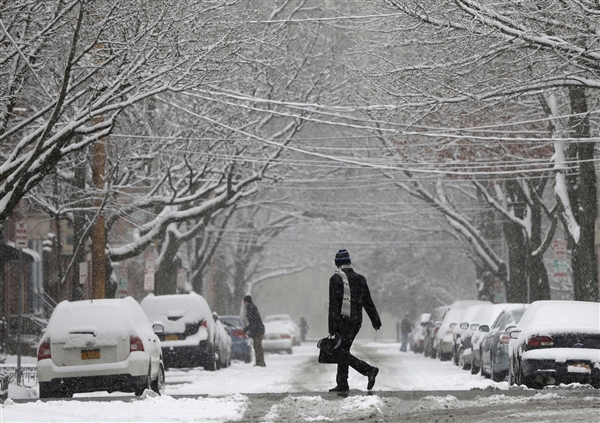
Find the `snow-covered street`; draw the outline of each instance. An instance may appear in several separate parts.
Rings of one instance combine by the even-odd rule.
[[[600,415],[598,391],[580,386],[574,386],[536,391],[513,389],[509,391],[507,382],[496,383],[479,375],[472,375],[448,362],[442,362],[409,352],[403,353],[396,342],[371,342],[358,340],[353,349],[354,353],[381,369],[372,395],[366,395],[366,378],[350,370],[350,395],[342,397],[327,392],[334,384],[335,365],[318,365],[316,342],[310,341],[294,348],[294,354],[266,354],[267,368],[262,368],[236,361],[228,368],[213,372],[196,369],[175,369],[167,371],[167,389],[165,397],[157,397],[148,392],[139,400],[132,395],[117,393],[78,394],[71,400],[52,400],[48,401],[9,399],[2,406],[1,422],[189,422],[262,421],[267,422],[290,421],[398,421],[400,415],[411,416],[411,421],[426,421],[431,414],[451,415],[463,421],[478,421],[485,409],[494,413],[485,417],[489,421],[500,421],[517,412],[521,421],[560,421],[568,414],[570,421],[597,422]],[[28,394],[35,397],[37,391],[34,387]]]

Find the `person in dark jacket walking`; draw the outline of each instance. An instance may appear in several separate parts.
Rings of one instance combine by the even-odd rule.
[[[336,272],[329,280],[329,310],[328,323],[330,335],[339,335],[342,340],[340,347],[340,358],[337,365],[336,386],[329,392],[345,392],[349,391],[348,378],[349,366],[361,374],[368,377],[367,390],[372,390],[379,369],[357,358],[350,353],[351,346],[362,325],[363,306],[375,330],[379,330],[381,326],[381,321],[371,296],[365,277],[357,273],[352,269],[350,256],[347,250],[341,249],[337,253],[334,261],[337,268]]]
[[[412,325],[410,321],[409,316],[410,315],[406,314],[402,321],[400,325],[402,341],[400,350],[401,352],[405,352],[407,351],[408,339],[409,334],[412,332]]]
[[[255,353],[255,366],[265,367],[264,354],[262,346],[262,341],[265,330],[260,314],[250,295],[246,295],[243,300],[246,310],[246,317],[249,325],[244,328],[244,332],[253,340],[253,346]]]

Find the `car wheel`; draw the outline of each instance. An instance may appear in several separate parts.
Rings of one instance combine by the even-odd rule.
[[[483,356],[481,352],[480,355],[480,361],[481,359],[480,366],[480,374],[486,378],[490,378],[491,374],[491,373],[486,371],[484,367]],[[493,356],[490,352],[490,369],[493,369]]]
[[[291,355],[292,353],[292,349],[291,348],[287,350],[287,353]]]
[[[508,380],[509,386],[512,386],[516,384],[516,378],[513,361],[509,359],[509,365]]]
[[[475,364],[475,358],[473,353],[471,360],[471,366],[470,368],[471,374],[475,375],[479,373],[480,369],[480,367]]]
[[[135,388],[134,393],[137,396],[141,396],[144,392],[147,389],[151,389],[151,368],[149,367],[148,373],[144,384],[140,386]]]
[[[156,379],[151,384],[151,388],[152,390],[160,395],[163,395],[165,391],[166,385],[165,376],[165,372],[164,368],[162,364],[160,364],[158,374]]]
[[[206,356],[205,360],[204,369],[208,371],[216,371],[218,368],[218,360],[215,353],[213,351],[210,347],[209,352]]]

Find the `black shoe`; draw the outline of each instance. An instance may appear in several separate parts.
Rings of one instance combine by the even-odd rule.
[[[335,387],[330,389],[329,392],[347,392],[349,391],[349,387],[347,386],[339,386],[339,385]]]
[[[379,371],[380,370],[376,367],[372,367],[374,368],[367,374],[368,380],[367,390],[369,390],[370,391],[373,387],[375,383],[376,377]]]

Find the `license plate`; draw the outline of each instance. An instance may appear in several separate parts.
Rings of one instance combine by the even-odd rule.
[[[168,341],[172,341],[180,339],[178,335],[166,335],[165,340]]]
[[[82,360],[99,359],[101,358],[100,350],[98,349],[94,349],[96,350],[82,350],[81,353],[81,358]]]
[[[585,363],[570,363],[568,366],[568,371],[574,373],[587,373],[591,372],[591,367],[589,364]]]

